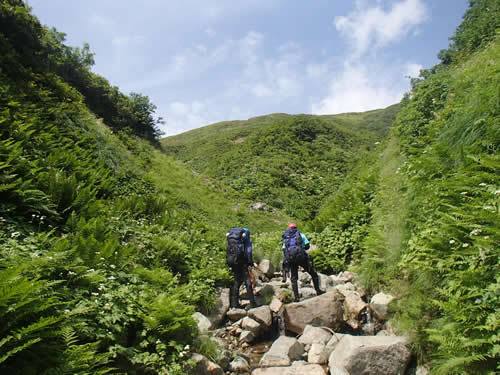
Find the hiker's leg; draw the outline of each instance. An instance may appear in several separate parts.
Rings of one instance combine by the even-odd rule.
[[[299,298],[298,281],[298,265],[294,263],[290,264],[289,264],[291,275],[292,291],[293,289],[294,297],[296,302],[299,301],[300,296]]]
[[[308,253],[307,262],[307,270],[310,275],[311,275],[314,287],[315,290],[317,295],[321,295],[325,292],[320,289],[319,276],[317,273],[313,264],[313,260],[311,255],[309,254]]]
[[[249,301],[250,301],[250,307],[257,307],[257,306],[253,292],[252,284],[249,276],[248,272],[250,272],[245,266],[244,277],[245,283]]]
[[[233,285],[230,291],[230,306],[231,308],[235,308],[239,307],[239,289],[243,281],[242,276],[241,270],[239,268],[235,267],[233,268],[233,272],[234,280]]]

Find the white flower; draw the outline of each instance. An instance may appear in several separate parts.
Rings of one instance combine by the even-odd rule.
[[[91,295],[94,296],[99,296],[99,293],[95,292],[92,292]]]
[[[109,266],[113,269],[117,268],[116,267],[116,266],[112,264]]]
[[[465,195],[469,193],[465,191],[460,193],[461,195]]]
[[[92,269],[88,269],[87,272],[95,272],[95,269],[91,268]]]
[[[496,195],[500,194],[500,190],[496,190],[494,194]]]
[[[480,234],[482,232],[481,229],[477,228],[473,230],[472,230],[469,235],[472,236],[476,236]]]
[[[105,260],[105,258],[104,257],[100,257],[100,260]]]
[[[70,313],[70,310],[66,309],[64,311],[65,315],[66,314]]]
[[[478,185],[480,186],[484,186],[482,187],[487,186],[487,184],[483,182]]]
[[[20,232],[12,232],[10,235],[11,238],[15,238],[19,236],[20,234]]]
[[[117,279],[113,276],[111,276],[106,279],[110,280],[115,280]]]
[[[187,344],[184,348],[185,351],[188,351],[190,348],[189,344],[188,346]]]
[[[470,246],[470,244],[469,243],[465,243],[461,246],[464,248],[466,248]]]
[[[183,358],[184,354],[184,352],[181,352],[179,355],[180,358]]]
[[[70,271],[69,270],[68,275],[76,275],[76,273],[72,271]]]
[[[448,242],[452,245],[456,243],[456,241],[452,239],[453,240],[451,240]]]

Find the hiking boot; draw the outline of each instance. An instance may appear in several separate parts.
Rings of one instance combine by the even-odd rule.
[[[325,293],[325,291],[320,290],[316,290],[316,295],[319,296]]]

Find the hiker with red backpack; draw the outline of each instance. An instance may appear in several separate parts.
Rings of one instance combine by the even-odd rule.
[[[314,267],[312,256],[306,252],[310,247],[309,241],[305,235],[298,230],[296,224],[291,223],[286,231],[282,234],[282,244],[284,256],[283,263],[283,267],[288,267],[291,274],[291,280],[295,301],[298,302],[300,298],[297,281],[298,281],[298,268],[300,266],[311,275],[314,287],[317,295],[321,295],[325,292],[320,289],[319,282],[319,277]]]
[[[240,308],[239,299],[239,290],[242,283],[244,282],[246,286],[248,297],[250,303],[249,307],[252,308],[257,307],[254,296],[252,286],[252,278],[251,269],[254,264],[252,254],[252,242],[250,238],[250,232],[248,228],[233,227],[226,235],[227,239],[226,256],[226,263],[232,270],[234,278],[234,282],[230,292],[230,308]]]

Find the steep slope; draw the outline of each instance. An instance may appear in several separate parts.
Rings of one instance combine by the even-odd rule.
[[[360,273],[369,295],[390,287],[399,300],[394,306],[395,316],[393,326],[411,338],[420,362],[426,364],[433,374],[494,374],[499,372],[499,318],[500,216],[499,212],[500,150],[500,39],[497,31],[500,26],[500,2],[496,0],[473,1],[448,50],[439,52],[443,62],[423,72],[419,80],[414,80],[412,92],[405,97],[389,140],[373,153],[373,164],[361,163],[320,210],[318,217],[310,225],[317,233],[313,238],[318,245],[315,259],[319,268],[339,270],[348,266]]]
[[[294,115],[276,114],[254,118],[249,120],[214,124],[162,140],[165,152],[184,162],[198,172],[216,179],[239,193],[244,197],[265,202],[303,220],[314,217],[319,206],[324,199],[336,190],[345,174],[365,151],[370,149],[386,135],[399,108],[398,104],[383,110],[328,116]]]
[[[223,253],[224,234],[231,225],[250,225],[253,231],[277,229],[285,225],[287,218],[277,213],[252,212],[247,208],[250,203],[219,188],[153,147],[155,130],[152,109],[138,95],[131,101],[114,89],[106,93],[106,80],[98,80],[104,93],[94,89],[89,97],[86,78],[96,78],[78,58],[80,51],[64,46],[55,31],[44,28],[20,0],[0,2],[0,83],[0,318],[5,323],[0,330],[0,372],[18,374],[64,373],[71,374],[137,373],[181,373],[186,344],[194,350],[202,350],[192,313],[196,310],[205,310],[212,305],[216,287],[228,285],[230,280]],[[146,105],[140,125],[132,110],[135,99]],[[97,110],[92,106],[97,97],[108,105]],[[75,88],[71,77],[83,85]]]

